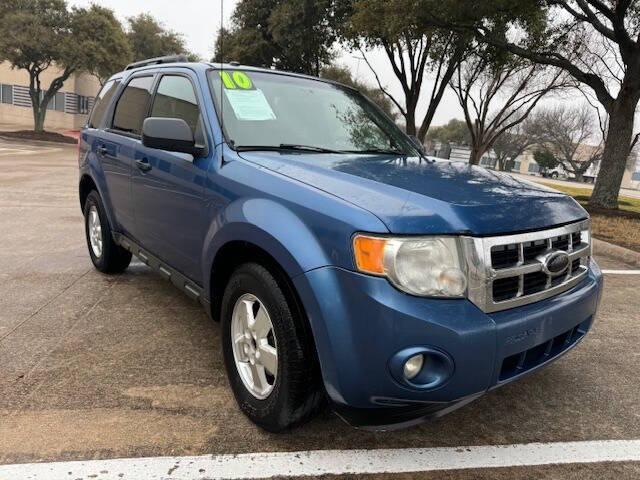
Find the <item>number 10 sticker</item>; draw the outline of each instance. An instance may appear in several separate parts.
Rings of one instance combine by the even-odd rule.
[[[225,88],[232,90],[238,89],[243,90],[250,90],[254,89],[253,83],[249,76],[245,73],[240,71],[232,71],[234,72],[221,71],[220,76]]]

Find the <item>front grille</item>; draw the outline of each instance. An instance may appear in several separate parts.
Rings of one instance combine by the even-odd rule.
[[[523,305],[537,301],[565,291],[574,286],[587,274],[591,252],[590,235],[582,235],[590,229],[589,221],[583,221],[574,224],[538,232],[487,238],[467,238],[466,247],[470,272],[469,291],[470,300],[487,312],[492,312]],[[560,275],[551,274],[544,264],[547,257],[554,252],[566,252],[569,256],[569,267]]]
[[[519,375],[552,359],[565,351],[572,346],[585,335],[591,318],[577,326],[545,342],[526,350],[510,356],[504,359],[502,365],[499,376],[499,381],[504,381]]]
[[[515,245],[500,245],[492,248],[491,255],[492,265],[494,265],[494,268],[504,268],[518,264],[519,258],[519,252]]]

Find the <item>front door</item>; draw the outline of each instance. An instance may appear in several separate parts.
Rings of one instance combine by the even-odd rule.
[[[139,148],[142,123],[149,109],[154,79],[153,75],[147,74],[130,79],[118,99],[114,112],[113,121],[106,122],[108,127],[105,131],[101,131],[99,136],[94,143],[94,149],[101,163],[108,188],[109,200],[112,206],[111,210],[116,220],[115,230],[126,235],[135,237],[135,223],[133,203],[131,188],[131,176],[136,155]],[[96,103],[90,124],[94,116],[104,116],[104,102]]]
[[[209,166],[211,153],[198,159],[190,155],[148,148],[141,145],[136,155],[132,176],[132,184],[136,237],[148,251],[198,284],[202,284],[201,256],[207,226],[204,196],[204,184]],[[206,146],[203,122],[195,89],[189,74],[172,73],[162,75],[158,82],[149,117],[182,118],[192,128],[197,145]]]

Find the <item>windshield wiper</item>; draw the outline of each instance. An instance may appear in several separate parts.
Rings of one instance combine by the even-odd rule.
[[[369,148],[361,150],[350,150],[346,153],[363,154],[382,154],[397,155],[406,156],[407,154],[402,151],[393,149],[375,148]]]
[[[245,151],[281,151],[285,150],[310,152],[317,153],[325,153],[340,154],[345,152],[320,147],[303,145],[287,144],[281,144],[279,145],[264,145],[262,146],[258,145],[254,146],[250,145],[240,146],[235,147],[236,150],[241,152]]]

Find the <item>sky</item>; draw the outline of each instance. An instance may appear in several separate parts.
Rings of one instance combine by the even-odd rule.
[[[94,3],[113,9],[120,20],[124,22],[128,17],[143,13],[150,13],[166,27],[182,35],[189,50],[200,55],[204,60],[212,57],[215,37],[219,29],[223,12],[225,25],[229,24],[232,13],[238,0],[180,0],[176,1],[158,0],[69,0],[69,5],[84,6]],[[383,52],[368,52],[367,57],[378,73],[383,84],[396,98],[402,98],[400,87]],[[364,61],[356,58],[360,56],[359,52],[352,53],[338,50],[339,55],[336,63],[349,67],[352,71],[353,76],[372,85],[376,85],[375,78]],[[462,111],[453,92],[448,91],[441,103],[434,119],[433,125],[441,125],[453,118],[462,118]],[[432,85],[427,84],[424,88],[422,107],[418,113],[424,113],[427,107],[426,102]]]

